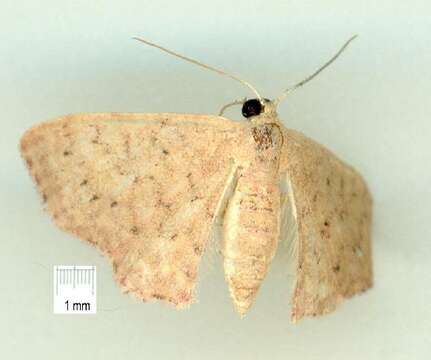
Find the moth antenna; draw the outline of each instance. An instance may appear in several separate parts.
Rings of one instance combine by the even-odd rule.
[[[247,98],[242,98],[244,99],[239,99],[231,102],[223,106],[220,110],[218,116],[222,116],[226,109],[233,106],[238,105],[243,105],[247,100]]]
[[[298,83],[288,88],[278,97],[274,100],[274,104],[277,106],[280,102],[286,98],[288,94],[289,93],[304,85],[304,84],[308,82],[314,78],[321,72],[336,60],[339,56],[347,47],[358,35],[356,33],[355,35],[348,39],[340,49],[322,66],[313,73]]]
[[[215,72],[222,75],[229,77],[232,79],[237,81],[249,88],[256,96],[259,101],[263,104],[263,101],[261,96],[255,88],[251,84],[244,80],[243,80],[236,76],[203,63],[193,59],[177,53],[161,46],[138,37],[133,37],[133,39],[139,41],[148,45],[159,49],[169,54],[204,68]]]

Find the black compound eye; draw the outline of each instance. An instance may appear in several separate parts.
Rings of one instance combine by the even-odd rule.
[[[242,110],[242,115],[246,118],[259,115],[262,111],[262,106],[261,102],[257,99],[251,99],[246,101],[243,105]]]

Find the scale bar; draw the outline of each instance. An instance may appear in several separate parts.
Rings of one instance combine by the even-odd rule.
[[[96,313],[96,266],[70,265],[56,265],[53,270],[54,276],[54,313],[58,314],[83,313]]]

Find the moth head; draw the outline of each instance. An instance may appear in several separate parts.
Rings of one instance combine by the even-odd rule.
[[[247,100],[243,103],[242,110],[242,115],[246,118],[247,118],[260,115],[263,110],[264,110],[265,104],[262,104],[260,100],[256,98]]]
[[[257,116],[275,111],[275,107],[272,101],[266,98],[264,98],[260,100],[256,98],[245,100],[242,106],[242,114],[245,118],[249,118],[255,116]]]

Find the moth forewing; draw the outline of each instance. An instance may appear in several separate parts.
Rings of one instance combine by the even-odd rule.
[[[125,292],[129,292],[142,300],[160,299],[182,308],[193,300],[193,291],[196,283],[199,262],[205,247],[218,205],[232,173],[232,158],[224,155],[233,153],[234,149],[242,147],[240,134],[241,124],[222,118],[200,115],[104,113],[68,116],[45,123],[27,131],[21,141],[22,154],[51,215],[58,226],[95,245],[112,261],[115,277]]]
[[[288,174],[292,186],[297,216],[298,235],[296,281],[292,305],[292,320],[296,321],[306,315],[316,316],[330,312],[344,299],[361,292],[372,286],[372,271],[370,238],[371,216],[371,196],[363,179],[354,169],[336,157],[332,152],[296,131],[288,129],[284,133],[284,143],[280,165],[280,172]]]

